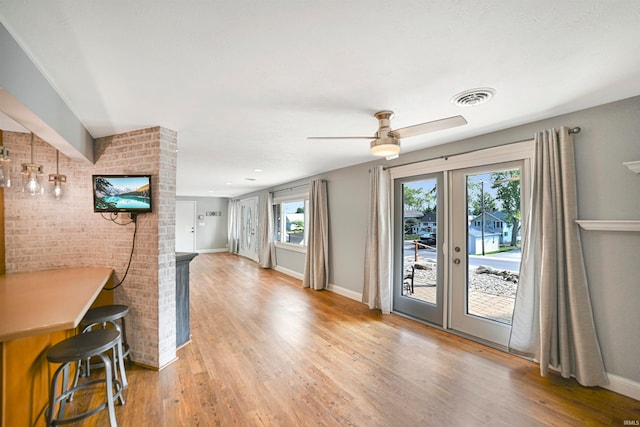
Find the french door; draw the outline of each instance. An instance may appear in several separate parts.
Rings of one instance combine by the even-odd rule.
[[[502,164],[451,171],[451,242],[452,250],[450,260],[451,273],[450,328],[495,344],[506,346],[509,339],[521,258],[521,214],[524,210],[522,205],[525,200],[523,196],[524,162],[511,162]]]
[[[525,141],[504,146],[405,166],[392,170],[394,206],[393,311],[500,346],[508,345],[520,266],[524,216],[530,191],[529,169],[533,153],[533,141]]]
[[[443,252],[442,215],[439,208],[443,206],[443,173],[437,173],[395,180],[394,186],[395,238],[394,259],[395,275],[398,280],[394,290],[393,302],[395,311],[441,326],[443,317],[443,285],[444,281]]]

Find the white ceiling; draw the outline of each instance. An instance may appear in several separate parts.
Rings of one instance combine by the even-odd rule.
[[[469,125],[402,140],[403,153],[626,98],[640,94],[640,0],[496,0],[488,1],[364,0],[360,1],[254,0],[166,1],[154,0],[0,0],[0,20],[95,138],[158,125],[178,131],[178,195],[207,196],[233,196],[345,166],[373,160],[366,140],[307,141],[306,136],[374,134],[378,124],[371,114],[382,109],[395,110],[394,129],[462,113]],[[454,94],[475,87],[493,87],[498,93],[488,104],[463,109],[449,102]]]

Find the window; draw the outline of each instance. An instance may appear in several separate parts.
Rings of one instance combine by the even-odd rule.
[[[284,200],[273,205],[274,229],[274,241],[281,244],[292,245],[299,247],[306,247],[308,232],[306,225],[308,216],[308,200],[300,198],[301,199]]]

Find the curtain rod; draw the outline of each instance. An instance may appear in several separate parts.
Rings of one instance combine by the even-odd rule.
[[[478,151],[478,148],[473,150],[469,150],[453,154],[447,155],[443,155],[425,159],[418,160],[410,162],[397,165],[383,167],[383,170],[393,169],[393,168],[405,166],[428,161],[440,159],[448,160],[449,156],[450,157],[472,153]],[[511,142],[495,146],[498,147],[529,141],[534,138],[529,138]],[[574,127],[569,129],[569,134],[576,134],[580,133],[581,129],[580,127]],[[496,148],[494,147],[486,147],[489,148]]]
[[[302,184],[295,186],[285,188],[271,191],[274,193],[284,191],[288,191],[304,187],[309,186],[309,183],[305,183],[307,184]]]
[[[311,185],[308,183],[306,184],[302,184],[295,186],[285,188],[277,190],[269,191],[271,193],[275,193],[284,191],[288,191],[304,187]],[[232,201],[239,201],[240,199],[239,197],[235,197],[230,200]]]

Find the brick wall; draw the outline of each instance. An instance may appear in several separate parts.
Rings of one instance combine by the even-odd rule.
[[[43,164],[45,191],[44,196],[34,197],[20,192],[20,163],[30,162],[30,134],[4,132],[4,146],[9,149],[12,166],[13,187],[5,190],[5,237],[7,273],[77,266],[106,266],[114,268],[114,283],[119,282],[125,273],[130,254],[135,224],[128,224],[129,216],[120,214],[116,221],[127,225],[119,225],[109,220],[110,216],[93,212],[91,174],[152,174],[153,213],[140,215],[137,221],[138,227],[133,258],[127,277],[122,286],[114,291],[114,301],[130,306],[130,313],[127,319],[127,336],[135,362],[158,368],[175,359],[175,263],[174,252],[176,151],[177,134],[170,130],[156,127],[98,139],[95,143],[96,161],[94,165],[75,163],[60,153],[60,173],[67,176],[63,198],[56,202],[51,191],[52,185],[46,182],[49,173],[55,173],[55,149],[36,137],[34,163]]]
[[[176,345],[176,283],[175,260],[175,226],[176,198],[177,136],[175,132],[159,127],[159,170],[159,184],[157,190],[157,208],[158,216],[157,220],[158,244],[158,281],[159,353],[158,366],[163,366],[175,359]]]

